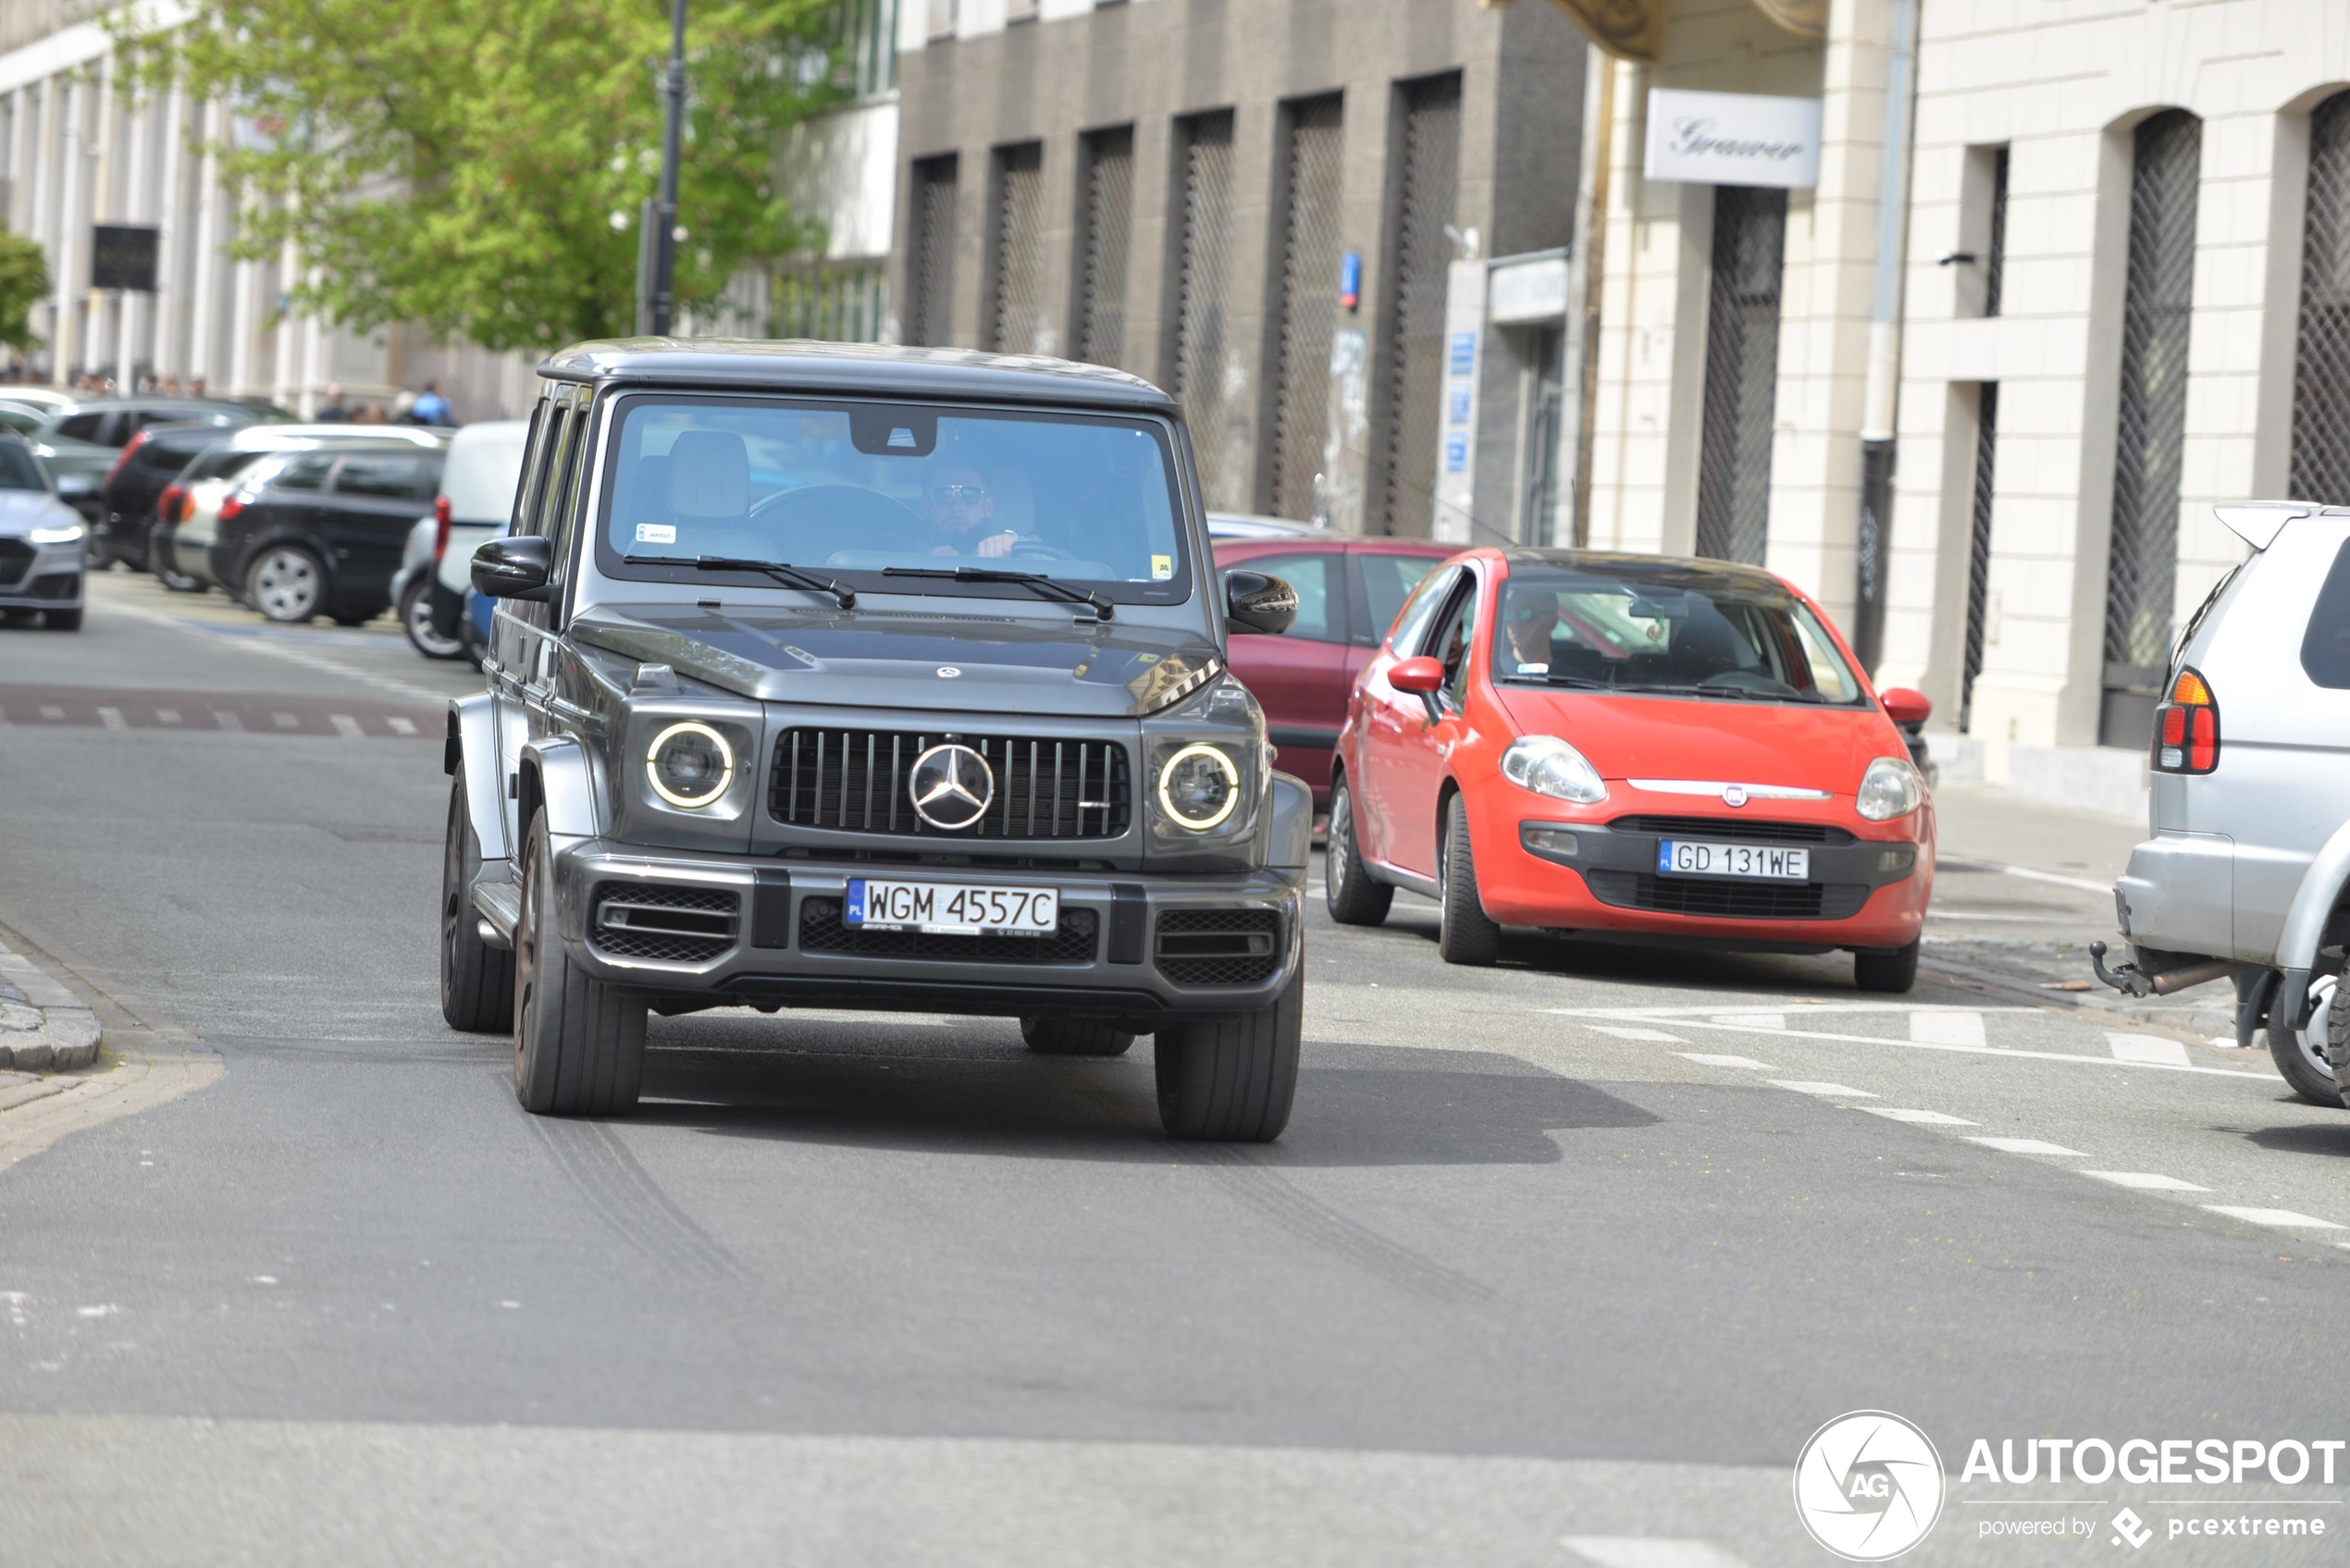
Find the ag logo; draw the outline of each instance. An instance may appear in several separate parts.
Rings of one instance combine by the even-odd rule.
[[[1795,1466],[1794,1495],[1799,1516],[1814,1539],[1832,1553],[1852,1562],[1879,1562],[1905,1552],[1924,1537],[1938,1517],[1944,1499],[1945,1478],[1938,1453],[1922,1430],[1902,1418],[1884,1412],[1863,1411],[1842,1415],[1818,1429],[1805,1445]]]
[[[926,822],[936,828],[952,831],[971,828],[983,819],[993,798],[996,782],[991,767],[978,751],[959,744],[942,744],[924,750],[915,760],[909,779],[909,793],[914,811]]]

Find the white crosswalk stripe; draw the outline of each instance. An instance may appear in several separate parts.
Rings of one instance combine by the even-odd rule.
[[[1800,1093],[1825,1097],[1876,1098],[1874,1093],[1834,1082],[1801,1080],[1770,1080],[1775,1086]]]
[[[2334,1222],[2283,1209],[2212,1204],[2205,1204],[2208,1211],[2257,1225],[2286,1228],[2341,1229],[2345,1228]]]
[[[1748,1056],[1689,1052],[1676,1053],[1685,1059],[1702,1065],[1724,1068],[1760,1070],[1770,1070],[1770,1065]]]
[[[2108,1031],[2106,1037],[2112,1056],[2118,1060],[2149,1065],[2176,1066],[2190,1065],[2186,1045],[2178,1041],[2151,1035]]]
[[[1634,1041],[1673,1043],[1688,1043],[1681,1037],[1659,1031],[1632,1027],[1591,1024],[1588,1026],[1595,1031],[1616,1038]]]
[[[2137,1190],[2180,1191],[2208,1191],[2208,1188],[2157,1173],[2091,1170],[2084,1170],[2080,1174],[2123,1187]]]
[[[2004,1153],[2068,1157],[2087,1157],[2085,1154],[2056,1143],[2035,1139],[1978,1135],[1971,1135],[1967,1141]]]
[[[1899,1122],[1925,1125],[1958,1126],[1977,1126],[1974,1122],[1943,1113],[1929,1110],[1871,1105],[1861,1105],[1853,1108]]]
[[[1920,1011],[1910,1013],[1908,1019],[1909,1037],[1912,1042],[1978,1046],[1986,1044],[1984,1017],[1980,1012],[1963,1010],[1948,1011]]]
[[[1686,1538],[1618,1537],[1565,1537],[1561,1544],[1600,1568],[1746,1568],[1744,1561],[1706,1541]]]

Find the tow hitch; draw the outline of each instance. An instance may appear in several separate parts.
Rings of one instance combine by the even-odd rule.
[[[2096,978],[2109,987],[2137,999],[2151,995],[2169,995],[2191,987],[2231,976],[2238,966],[2227,960],[2210,960],[2184,965],[2150,975],[2130,962],[2109,970],[2103,960],[2109,950],[2106,942],[2095,940],[2088,945]]]

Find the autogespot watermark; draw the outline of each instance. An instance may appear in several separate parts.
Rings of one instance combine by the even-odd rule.
[[[2116,1483],[2194,1494],[2201,1488],[2331,1488],[2350,1474],[2350,1439],[2015,1438],[1973,1439],[1958,1481],[1961,1488],[2017,1487],[2072,1494]],[[1829,1421],[1810,1438],[1797,1460],[1793,1491],[1800,1519],[1819,1545],[1847,1561],[1873,1562],[1898,1557],[1923,1540],[1943,1512],[1947,1483],[1936,1449],[1921,1427],[1889,1412],[1859,1410]],[[2158,1541],[2326,1537],[2346,1526],[2319,1511],[2344,1505],[2341,1498],[2194,1495],[2123,1500],[2076,1496],[2018,1498],[1984,1495],[1958,1499],[1978,1538],[2097,1539],[2131,1553]]]

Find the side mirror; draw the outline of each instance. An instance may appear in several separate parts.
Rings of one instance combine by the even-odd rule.
[[[544,600],[552,573],[550,539],[541,536],[513,536],[486,542],[474,553],[470,573],[473,586],[487,598]]]
[[[1911,688],[1894,687],[1880,692],[1880,700],[1887,714],[1898,726],[1922,725],[1932,714],[1932,702],[1923,694]]]
[[[1426,696],[1432,695],[1441,689],[1445,679],[1444,668],[1441,661],[1431,656],[1418,656],[1400,661],[1390,668],[1386,674],[1389,684],[1396,690]]]
[[[1226,628],[1230,633],[1276,635],[1287,632],[1294,621],[1299,603],[1294,588],[1281,577],[1235,567],[1224,573],[1226,602]]]

